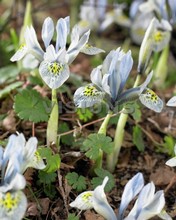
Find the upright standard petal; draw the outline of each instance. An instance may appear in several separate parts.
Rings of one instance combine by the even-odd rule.
[[[27,27],[24,34],[25,39],[27,47],[31,54],[32,53],[38,60],[42,61],[43,59],[44,52],[41,47],[37,39],[37,36],[35,31],[33,27],[34,26],[29,26],[31,27]]]
[[[109,204],[107,200],[106,196],[104,192],[104,189],[109,179],[107,176],[106,176],[103,181],[102,185],[97,186],[93,192],[94,192],[93,195],[93,207],[97,213],[98,213],[104,217],[106,219],[111,220],[115,220],[117,219],[115,214],[113,210]]]
[[[84,35],[80,38],[78,27],[74,27],[76,28],[71,31],[73,32],[72,35],[75,35],[74,39],[76,40],[71,41],[71,43],[67,51],[67,56],[68,64],[71,64],[74,60],[78,54],[87,43],[89,38],[90,32],[90,30],[83,34]],[[78,31],[78,33],[75,32]]]
[[[117,218],[118,220],[122,220],[123,218],[124,213],[128,205],[136,195],[140,192],[144,185],[144,181],[142,173],[138,173],[130,180],[129,180],[125,187],[124,191],[122,195],[121,201],[118,213],[118,217]]]
[[[93,84],[89,84],[86,86],[84,86],[77,89],[75,93],[73,98],[74,100],[75,106],[78,108],[84,108],[91,107],[95,104],[97,104],[101,103],[104,97],[104,93],[103,92],[98,90]]]
[[[156,192],[151,202],[142,209],[137,219],[138,220],[142,220],[146,219],[146,220],[151,218],[161,213],[162,209],[164,208],[165,202],[164,194],[163,190],[159,190],[161,191]]]
[[[47,17],[44,21],[42,28],[42,34],[41,34],[43,42],[44,42],[45,47],[46,49],[49,45],[54,34],[54,25],[53,20],[49,17]]]
[[[139,73],[144,73],[148,64],[150,57],[152,53],[152,39],[153,33],[156,29],[156,25],[158,24],[158,20],[155,18],[153,18],[150,23],[150,24],[147,29],[144,36],[140,49],[139,53],[138,64],[138,68],[137,68]]]
[[[103,67],[101,65],[93,69],[90,75],[90,78],[92,83],[100,88],[102,87],[102,81],[103,77],[101,68]]]
[[[0,191],[0,219],[5,220],[21,220],[24,216],[27,206],[27,201],[26,197],[22,191],[16,191],[14,192],[1,193]]]
[[[68,21],[69,17],[65,17],[67,18],[60,18],[57,23],[56,28],[57,35],[56,44],[56,52],[60,51],[58,50],[61,49],[66,47],[67,37],[69,32],[68,27]]]

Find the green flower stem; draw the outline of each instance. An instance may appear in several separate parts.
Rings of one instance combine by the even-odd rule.
[[[52,89],[52,108],[50,116],[48,123],[47,130],[47,146],[49,146],[54,143],[54,145],[55,143],[57,147],[58,145],[57,135],[58,129],[59,112],[59,108],[57,98],[57,91],[56,89]]]
[[[124,137],[125,127],[128,117],[128,114],[121,113],[119,117],[119,118],[116,129],[115,133],[114,144],[114,149],[112,153],[113,154],[108,155],[107,158],[107,168],[110,172],[114,172],[116,164],[117,164],[119,155],[123,141]],[[135,82],[133,87],[137,87],[138,86],[140,81],[141,75],[138,74]],[[122,111],[124,110],[125,112],[125,107]]]
[[[106,116],[104,120],[101,125],[101,127],[99,129],[98,134],[102,134],[106,135],[107,127],[108,124],[111,117],[113,113],[111,112],[109,112]],[[92,167],[90,173],[91,173],[93,174],[95,169],[98,168],[102,168],[103,154],[103,152],[100,148],[99,152],[99,156]]]
[[[168,68],[167,61],[168,63],[169,49],[169,45],[167,45],[163,50],[161,54],[155,67],[154,73],[154,77],[155,79],[154,84],[155,86],[159,86],[164,85],[165,80],[167,76]]]

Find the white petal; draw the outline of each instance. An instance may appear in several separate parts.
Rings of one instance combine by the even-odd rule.
[[[52,62],[44,61],[40,64],[39,68],[39,72],[42,78],[47,85],[52,89],[56,89],[60,87],[69,77],[70,73],[69,68],[67,64],[63,64],[58,62]]]
[[[93,208],[93,191],[86,191],[88,192],[84,192],[79,195],[78,196],[74,201],[69,204],[72,207],[77,208],[81,210],[85,210]]]
[[[124,213],[128,205],[141,190],[144,185],[144,181],[143,176],[141,173],[137,173],[131,180],[129,180],[125,187],[124,191],[122,195],[121,201],[118,213],[118,219],[122,219]]]
[[[6,194],[0,193],[0,219],[5,220],[21,220],[24,216],[27,206],[27,201],[26,197],[23,192],[19,191],[14,191],[16,192],[7,192]]]
[[[60,18],[57,23],[56,28],[57,33],[56,46],[56,52],[61,48],[65,48],[66,46],[68,31],[68,27],[67,18],[66,20],[62,18]]]
[[[142,104],[146,106],[148,108],[156,112],[160,113],[162,111],[163,107],[163,102],[156,94],[156,93],[151,90],[147,88],[140,96],[139,98]]]
[[[105,52],[105,51],[99,48],[93,46],[89,44],[87,44],[81,49],[80,53],[81,52],[88,55],[95,55],[100,53]]]
[[[45,47],[46,49],[49,45],[54,34],[54,25],[53,20],[49,17],[47,17],[44,21],[42,28],[42,34],[41,34],[43,41],[45,45]]]
[[[176,157],[174,157],[170,159],[166,162],[166,166],[167,165],[171,167],[175,167],[176,165]]]
[[[176,107],[176,96],[173,97],[168,101],[166,105],[168,105],[166,106]]]
[[[11,58],[10,60],[12,61],[12,62],[21,60],[27,53],[28,51],[28,47],[24,44],[22,45],[21,45],[19,49],[17,51]]]
[[[93,106],[95,104],[101,103],[102,99],[103,101],[104,93],[98,90],[91,84],[89,84],[89,85],[81,87],[77,89],[74,95],[74,102],[76,107],[79,108],[85,108]]]

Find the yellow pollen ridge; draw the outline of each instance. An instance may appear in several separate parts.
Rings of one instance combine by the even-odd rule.
[[[86,44],[85,46],[86,48],[90,48],[93,47],[89,44]]]
[[[20,45],[19,49],[21,50],[27,45],[24,43]]]
[[[83,201],[87,202],[85,201],[89,200],[89,197],[93,196],[92,195],[92,193],[90,192],[88,192],[82,196]]]
[[[63,69],[63,66],[60,64],[56,62],[51,63],[48,67],[48,70],[53,74],[55,75],[60,73]]]
[[[86,86],[84,91],[84,95],[87,96],[95,96],[96,95],[95,92],[96,88],[93,86]]]
[[[149,97],[148,98],[155,102],[156,101],[158,100],[158,95],[157,97],[156,93],[149,89],[148,88],[146,93]]]
[[[163,40],[163,35],[161,31],[157,31],[154,35],[154,38],[156,42],[159,42]]]
[[[18,195],[17,195],[14,197],[12,197],[10,192],[7,192],[5,196],[1,199],[0,200],[0,206],[4,206],[7,211],[8,212],[12,211],[13,208],[17,207],[18,203],[20,199]]]
[[[34,154],[35,157],[37,161],[40,161],[41,159],[41,157],[38,151],[37,150]]]

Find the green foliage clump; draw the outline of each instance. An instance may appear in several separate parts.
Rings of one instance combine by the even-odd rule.
[[[68,173],[66,176],[67,182],[68,180],[69,185],[71,185],[73,189],[77,190],[79,192],[85,190],[87,185],[86,182],[86,178],[84,176],[80,175],[80,176],[75,172],[70,172],[72,173]]]

